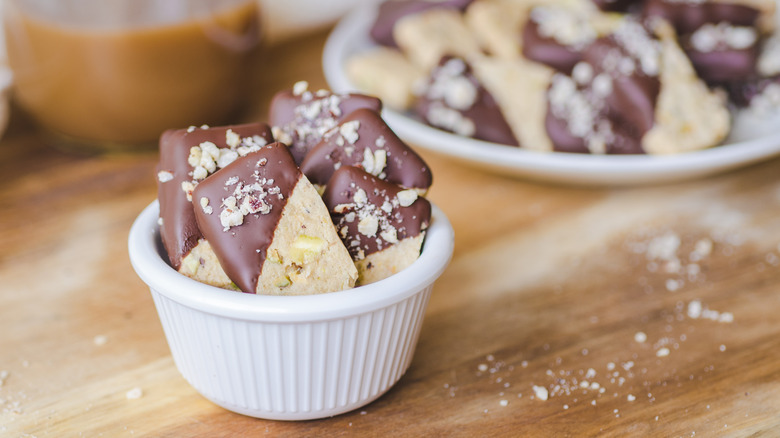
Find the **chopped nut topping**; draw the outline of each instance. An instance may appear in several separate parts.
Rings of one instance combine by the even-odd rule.
[[[430,107],[426,116],[427,120],[433,125],[455,133],[459,135],[468,137],[473,136],[476,131],[476,127],[473,121],[456,110],[449,108],[438,102],[434,102]]]
[[[302,95],[302,94],[308,90],[309,85],[307,81],[299,81],[294,84],[293,89],[293,95],[298,96]]]
[[[223,208],[220,214],[220,220],[223,227],[223,231],[228,231],[231,227],[243,224],[243,215],[237,208],[237,202],[235,197],[230,196],[223,200],[222,208]]]
[[[209,174],[207,170],[204,167],[200,166],[196,166],[192,172],[192,176],[194,180],[201,180],[205,179],[208,175]]]
[[[195,184],[189,181],[183,181],[181,185],[182,189],[186,195],[188,201],[192,201],[192,193],[195,187]]]
[[[339,132],[343,138],[351,144],[355,144],[359,137],[358,131],[360,127],[360,123],[359,120],[354,120],[342,124],[339,129]]]
[[[167,171],[161,171],[159,172],[158,173],[158,180],[162,183],[168,182],[172,180],[174,176],[171,172]]]
[[[220,149],[220,153],[217,162],[217,168],[223,168],[230,164],[238,158],[239,154],[234,150],[224,148]]]
[[[209,199],[205,197],[201,197],[200,199],[200,203],[202,210],[203,208],[204,213],[209,214],[209,215],[213,213],[213,209],[209,204]]]
[[[698,51],[706,53],[716,51],[724,47],[732,49],[743,50],[752,46],[758,41],[758,35],[756,31],[753,27],[734,26],[724,23],[714,24],[708,23],[702,26],[691,35],[690,41],[693,48]]]
[[[379,175],[385,168],[387,161],[387,154],[385,150],[379,149],[373,152],[367,148],[364,151],[364,158],[361,164],[365,171],[375,176]]]
[[[353,198],[356,204],[361,205],[361,204],[365,204],[368,200],[366,193],[363,189],[358,189]]]
[[[380,233],[380,236],[387,242],[393,244],[398,242],[397,236],[397,232],[395,228],[391,227]]]
[[[369,237],[376,236],[379,225],[378,220],[374,215],[362,218],[358,224],[358,230],[360,233]]]
[[[230,148],[234,148],[238,147],[241,141],[241,137],[233,131],[231,130],[233,129],[228,129],[226,132],[226,143]]]
[[[553,7],[540,6],[535,8],[531,12],[530,19],[538,25],[538,31],[541,36],[547,38],[551,38],[563,45],[579,50],[583,48],[596,39],[598,35],[596,31],[590,23],[587,17],[579,13],[563,7]]]
[[[397,196],[400,206],[404,207],[408,207],[412,205],[418,198],[418,194],[416,190],[412,189],[408,189],[402,191],[397,194]]]
[[[225,187],[236,185],[231,195],[222,200],[220,219],[224,231],[228,231],[231,227],[243,224],[244,217],[253,214],[269,214],[273,206],[267,202],[266,197],[269,195],[279,195],[281,200],[281,190],[278,186],[274,186],[274,180],[260,177],[256,171],[254,175],[255,182],[251,183],[242,183],[237,176],[232,176],[225,181]]]
[[[292,144],[292,138],[290,134],[278,126],[271,127],[273,137],[278,141],[283,143],[289,146]]]

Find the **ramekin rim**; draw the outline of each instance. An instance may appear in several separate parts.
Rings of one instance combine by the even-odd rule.
[[[427,231],[422,253],[414,263],[402,271],[384,280],[357,288],[323,294],[298,296],[271,296],[250,294],[228,291],[193,280],[175,271],[158,252],[159,228],[157,221],[159,214],[159,203],[156,199],[146,207],[133,222],[128,238],[128,250],[132,266],[140,278],[154,291],[185,306],[208,313],[236,319],[273,322],[296,322],[329,320],[376,310],[401,301],[427,288],[442,274],[451,259],[454,248],[454,232],[448,218],[436,205],[432,205],[432,221]]]

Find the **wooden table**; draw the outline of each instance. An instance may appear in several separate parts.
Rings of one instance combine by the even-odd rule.
[[[0,436],[18,437],[121,436],[369,436],[779,436],[780,428],[780,161],[776,160],[710,179],[657,187],[588,189],[547,185],[493,175],[421,150],[436,175],[430,198],[448,214],[457,232],[454,260],[435,287],[412,366],[396,386],[370,406],[334,418],[304,422],[265,421],[233,414],[208,402],[183,380],[173,363],[149,292],[130,267],[126,246],[127,231],[138,212],[156,197],[154,170],[156,155],[79,157],[49,149],[17,111],[0,147]],[[265,72],[257,99],[257,117],[262,117],[271,93],[301,79],[325,87],[319,60],[326,33],[318,33],[271,49],[275,67]],[[137,387],[141,398],[127,397]]]

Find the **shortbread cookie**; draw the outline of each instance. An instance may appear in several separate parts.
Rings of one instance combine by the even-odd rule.
[[[371,175],[406,188],[413,189],[424,195],[432,183],[432,174],[424,160],[401,140],[395,134],[377,112],[363,108],[348,114],[337,127],[328,133],[319,144],[312,149],[300,166],[301,170],[315,185],[322,186],[326,185],[335,171],[344,166],[360,167]]]
[[[225,272],[243,292],[276,295],[296,295],[332,292],[353,287],[357,278],[357,271],[349,254],[337,235],[327,209],[316,190],[298,169],[286,146],[278,141],[238,159],[198,185],[192,193],[197,223]]]
[[[270,128],[266,124],[255,123],[243,125],[210,128],[206,126],[166,131],[161,137],[159,145],[160,161],[157,168],[158,196],[160,207],[160,233],[172,267],[183,274],[198,280],[221,287],[231,287],[232,283],[219,266],[209,259],[211,252],[197,225],[191,200],[192,192],[197,185],[211,174],[238,158],[260,148],[273,141]]]
[[[359,89],[369,94],[380,98],[384,105],[394,109],[402,111],[407,109],[411,106],[414,99],[413,92],[415,85],[424,78],[424,73],[407,59],[400,51],[386,47],[377,47],[350,57],[347,61],[345,70],[352,83]]]
[[[536,4],[522,5],[520,1],[510,0],[483,0],[472,3],[465,12],[464,19],[481,46],[492,56],[507,59],[514,59],[521,55],[521,41],[519,33],[527,19],[529,10]],[[538,0],[539,4],[545,0]]]
[[[554,148],[544,126],[547,107],[547,91],[554,71],[544,65],[524,60],[523,58],[508,59],[492,57],[477,57],[471,62],[474,74],[497,102],[502,114],[522,148],[539,151],[550,151]]]
[[[444,56],[455,56],[467,59],[473,56],[481,54],[481,49],[475,37],[465,23],[462,13],[457,9],[432,9],[416,14],[408,16],[398,21],[394,28],[394,37],[400,48],[413,63],[426,72],[434,68]]]
[[[474,0],[393,0],[391,1],[384,1],[379,4],[377,17],[370,30],[370,35],[373,40],[381,45],[391,47],[398,47],[393,35],[393,30],[396,23],[401,19],[409,15],[413,15],[430,9],[439,8],[447,8],[463,10]]]
[[[302,81],[295,84],[292,90],[287,90],[277,93],[272,100],[269,110],[269,119],[275,139],[287,145],[296,162],[300,164],[308,151],[321,140],[324,134],[335,127],[344,116],[359,108],[369,108],[378,112],[382,106],[381,101],[375,97],[359,94],[337,94],[326,90],[310,91],[307,82]]]
[[[517,146],[518,143],[514,136],[494,98],[473,74],[471,68],[466,61],[460,58],[446,57],[441,60],[440,65],[433,70],[419,93],[415,113],[432,126],[467,137],[503,144]]]
[[[654,127],[642,138],[642,146],[648,154],[665,154],[687,152],[715,146],[725,139],[731,128],[731,118],[723,95],[709,89],[706,85],[696,74],[695,70],[671,33],[663,30],[663,24],[658,24],[655,30],[661,41],[661,65],[660,74],[661,88],[656,105]]]
[[[364,285],[386,278],[406,268],[419,257],[425,234],[431,218],[431,205],[425,198],[419,197],[416,191],[409,189],[403,189],[373,176],[355,167],[343,167],[334,173],[323,196],[339,234],[356,264],[359,274],[358,285]]]

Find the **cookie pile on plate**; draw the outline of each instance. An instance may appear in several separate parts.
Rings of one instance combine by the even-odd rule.
[[[775,0],[446,0],[434,2],[422,0],[391,0],[381,4],[370,34],[378,46],[352,56],[345,65],[348,76],[358,88],[381,97],[389,107],[410,113],[432,126],[467,137],[534,150],[602,154],[670,154],[712,147],[722,142],[731,130],[731,109],[741,105],[780,105],[780,37],[774,33]]]
[[[160,138],[160,159],[157,170],[161,238],[173,269],[202,283],[249,293],[276,295],[295,295],[333,292],[378,281],[402,270],[418,258],[431,217],[431,205],[424,197],[432,182],[432,173],[424,161],[389,129],[380,116],[381,100],[361,94],[336,94],[325,90],[309,91],[307,82],[298,82],[293,89],[278,93],[271,104],[269,122],[219,127],[193,127],[165,132]]]

